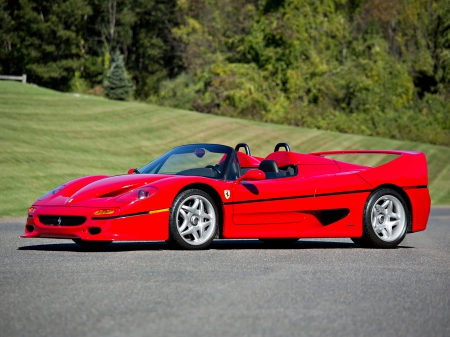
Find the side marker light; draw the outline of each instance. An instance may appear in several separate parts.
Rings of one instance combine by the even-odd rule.
[[[164,212],[168,212],[170,209],[171,208],[166,208],[164,209],[149,211],[149,214],[152,214]]]

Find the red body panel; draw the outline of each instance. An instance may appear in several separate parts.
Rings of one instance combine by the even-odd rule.
[[[238,152],[238,157],[241,167],[246,168],[258,168],[259,164],[260,164],[261,160],[241,152]]]
[[[50,207],[43,206],[38,208],[32,218],[27,218],[27,225],[33,225],[36,229],[30,233],[26,231],[22,236],[24,238],[31,238],[35,237],[48,238],[56,238],[75,239],[107,241],[148,240],[167,240],[169,235],[167,224],[169,220],[169,212],[164,212],[152,214],[145,214],[137,216],[105,220],[92,220],[92,213],[99,208],[77,207]],[[62,227],[49,226],[42,224],[39,220],[39,215],[46,215],[48,214],[85,216],[89,219],[80,226],[68,227]],[[102,229],[101,234],[91,235],[88,229],[98,227]]]
[[[427,225],[430,208],[430,198],[428,189],[424,188],[410,188],[405,190],[411,203],[412,219],[412,232],[416,232],[425,230]]]
[[[271,153],[265,158],[255,157],[239,152],[237,157],[242,168],[257,168],[263,159],[274,160],[280,168],[295,165],[298,170],[298,175],[264,180],[235,182],[204,177],[162,174],[133,174],[110,177],[106,176],[83,177],[67,182],[62,190],[35,202],[28,216],[24,238],[34,238],[38,237],[112,241],[129,240],[167,240],[169,236],[169,223],[170,209],[177,195],[183,190],[189,188],[201,188],[213,194],[223,215],[221,233],[224,238],[309,238],[332,237],[360,237],[363,231],[362,226],[364,208],[370,194],[379,187],[386,186],[397,189],[406,196],[412,215],[412,232],[425,230],[430,209],[430,199],[427,186],[428,176],[425,155],[419,152],[387,150],[369,151],[355,151],[351,150],[304,154],[282,151]],[[381,153],[399,155],[394,160],[374,168],[337,161],[322,156],[352,153]],[[83,216],[87,219],[82,225],[74,226],[45,225],[38,218],[44,216]],[[149,187],[156,192],[146,199],[129,202],[121,202],[119,197],[143,187]],[[331,222],[324,220],[329,211],[342,212],[342,218],[337,217]],[[89,228],[101,228],[100,234],[89,234]],[[110,214],[97,216],[93,213],[99,210],[107,210]]]
[[[297,177],[278,179],[275,184],[273,180],[267,180],[251,182],[244,182],[241,184],[235,184],[234,189],[234,198],[232,222],[225,225],[223,235],[227,238],[244,238],[253,237],[258,234],[261,238],[266,237],[291,237],[297,233],[300,229],[307,213],[312,209],[315,189],[315,183],[314,179],[303,179],[301,184],[297,184]]]

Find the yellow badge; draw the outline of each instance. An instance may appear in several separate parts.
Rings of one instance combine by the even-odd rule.
[[[224,195],[227,200],[230,198],[230,194],[231,195],[229,190],[224,190]]]

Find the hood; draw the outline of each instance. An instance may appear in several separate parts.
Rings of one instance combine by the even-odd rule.
[[[54,195],[50,195],[42,200],[36,201],[35,205],[61,205],[82,206],[86,200],[96,199],[100,203],[108,201],[111,198],[115,198],[131,190],[165,178],[172,177],[171,175],[133,174],[128,175],[122,175],[110,177],[100,176],[87,177],[78,179],[65,184],[66,186],[59,192]]]

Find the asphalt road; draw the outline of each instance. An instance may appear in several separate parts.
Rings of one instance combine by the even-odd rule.
[[[102,251],[86,251],[67,240],[19,239],[25,219],[0,219],[0,336],[233,336],[450,336],[450,208],[433,208],[427,231],[409,235],[396,250],[357,249],[350,240],[301,240],[290,249],[271,249],[256,240],[216,240],[209,250],[196,252],[169,250],[165,243],[115,243]]]

